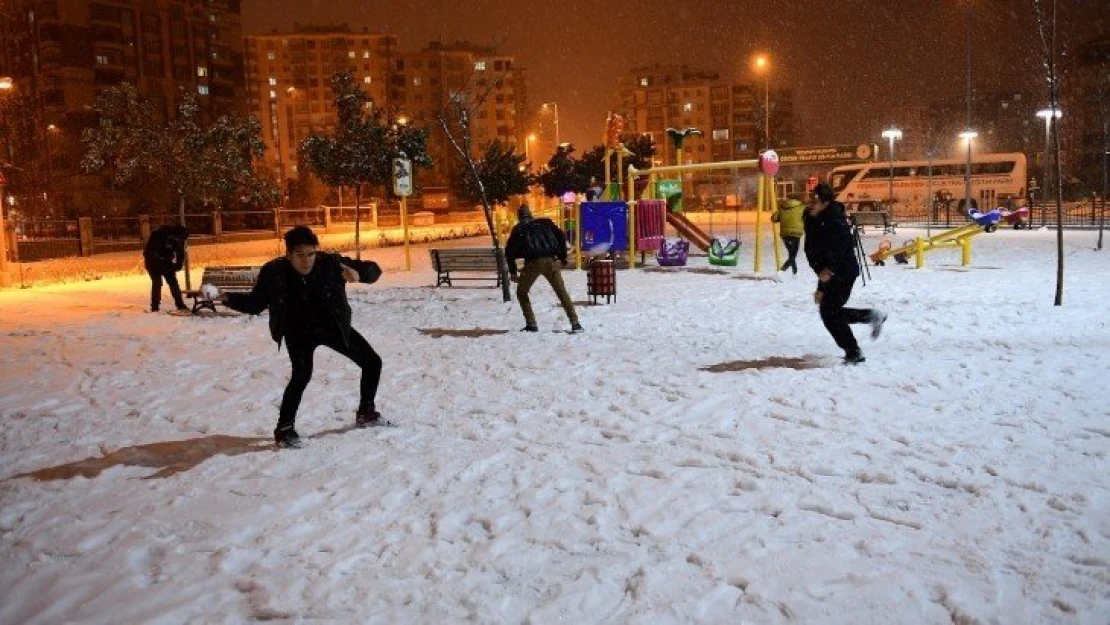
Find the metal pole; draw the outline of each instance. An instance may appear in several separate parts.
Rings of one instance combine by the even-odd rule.
[[[1050,129],[1052,113],[1045,116],[1045,145],[1043,169],[1044,186],[1044,190],[1042,194],[1042,202],[1046,202],[1051,195],[1051,169],[1049,165],[1050,161]],[[1044,225],[1044,214],[1042,210],[1042,225]]]
[[[769,71],[765,71],[765,148],[769,150],[771,146],[769,134]]]
[[[967,154],[965,172],[965,200],[964,209],[965,215],[972,208],[971,201],[971,183],[970,179],[971,159],[971,146],[972,140],[969,136],[966,140],[967,142]]]
[[[0,287],[7,287],[11,285],[10,278],[8,271],[7,246],[7,232],[4,219],[5,186],[7,182],[0,179]],[[0,172],[0,178],[4,173]]]
[[[967,38],[966,46],[967,58],[967,83],[966,87],[967,93],[966,101],[967,113],[967,121],[966,130],[970,133],[972,126],[972,79],[971,75],[972,67],[972,12],[971,1],[967,0],[967,9],[966,32]],[[965,213],[971,209],[971,184],[970,180],[971,158],[971,140],[970,135],[967,139],[967,161],[965,175],[965,200],[964,209]]]
[[[888,203],[893,206],[893,173],[894,151],[894,136],[892,133],[889,139],[889,172]]]

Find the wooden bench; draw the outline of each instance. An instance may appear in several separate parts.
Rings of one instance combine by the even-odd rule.
[[[210,284],[218,288],[221,293],[248,293],[253,289],[260,270],[260,266],[209,266],[204,269],[200,283],[201,285]],[[184,295],[193,299],[192,314],[197,314],[201,310],[206,308],[216,312],[215,301],[209,299],[201,289],[186,291]]]
[[[858,211],[851,213],[850,219],[862,234],[865,226],[882,226],[884,234],[889,233],[894,234],[897,224],[892,221],[889,213],[885,211]]]
[[[503,251],[491,248],[450,248],[446,249],[429,249],[433,268],[437,273],[437,287],[442,285],[453,286],[453,280],[495,280],[497,288],[502,285],[500,267],[502,263]],[[459,273],[485,273],[492,272],[494,275],[476,276],[452,276],[452,272]]]

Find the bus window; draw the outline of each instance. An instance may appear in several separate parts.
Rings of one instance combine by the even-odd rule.
[[[842,190],[858,176],[862,170],[860,169],[849,169],[845,170],[834,170],[830,176],[830,183],[834,191],[838,193]]]

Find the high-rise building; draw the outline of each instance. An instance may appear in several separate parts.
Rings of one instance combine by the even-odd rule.
[[[734,160],[755,158],[764,146],[764,127],[769,127],[772,148],[793,145],[794,118],[792,94],[788,89],[777,89],[766,93],[755,84],[727,82],[717,73],[690,69],[685,66],[656,65],[635,68],[620,80],[617,111],[626,114],[625,132],[649,135],[657,143],[656,165],[674,165],[676,156],[673,144],[666,136],[666,128],[697,127],[704,134],[688,138],[683,145],[683,160],[687,163]],[[764,102],[769,103],[770,119],[764,121]]]
[[[1072,156],[1072,162],[1063,161],[1065,168],[1064,179],[1076,181],[1065,185],[1065,191],[1071,196],[1105,195],[1108,191],[1108,160],[1110,156],[1110,37],[1104,36],[1079,46],[1068,60],[1068,66],[1064,68],[1067,78],[1062,84],[1061,110],[1065,116],[1060,120],[1061,143],[1067,153]]]
[[[293,33],[246,36],[246,57],[247,109],[259,119],[266,148],[265,161],[283,185],[300,177],[298,170],[299,143],[311,135],[333,133],[337,122],[331,85],[332,75],[350,68],[363,90],[385,115],[393,110],[393,67],[398,55],[396,38],[391,35],[350,32],[345,26],[321,28],[298,25]]]
[[[67,204],[66,209],[92,207],[102,200],[95,193],[102,188],[102,177],[77,176],[80,129],[92,122],[88,110],[100,89],[130,81],[153,103],[156,113],[169,116],[182,90],[194,92],[205,114],[218,114],[243,110],[243,43],[239,0],[6,0],[0,4],[0,75],[13,77],[13,87],[6,96],[18,104],[18,111],[8,106],[7,113],[33,125],[35,130],[11,149],[13,158],[47,172],[44,189],[66,189],[58,201]]]

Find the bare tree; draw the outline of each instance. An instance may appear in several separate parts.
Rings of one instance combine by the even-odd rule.
[[[1059,70],[1056,60],[1056,29],[1057,25],[1056,0],[1051,0],[1051,17],[1046,17],[1041,0],[1032,0],[1041,49],[1042,60],[1049,87],[1050,111],[1059,111]],[[1057,237],[1057,278],[1054,301],[1054,306],[1061,306],[1063,297],[1064,271],[1063,222],[1062,182],[1063,181],[1059,142],[1058,121],[1055,115],[1049,115],[1050,137],[1050,150],[1055,161]]]
[[[473,155],[472,133],[471,122],[498,82],[493,80],[486,84],[478,83],[472,92],[469,85],[476,72],[472,71],[459,90],[450,94],[447,101],[437,115],[439,123],[456,154],[468,173],[480,197],[484,214],[496,256],[500,259],[498,271],[502,288],[503,301],[507,302],[511,301],[509,283],[508,268],[498,239],[493,217],[493,210],[491,202]]]

